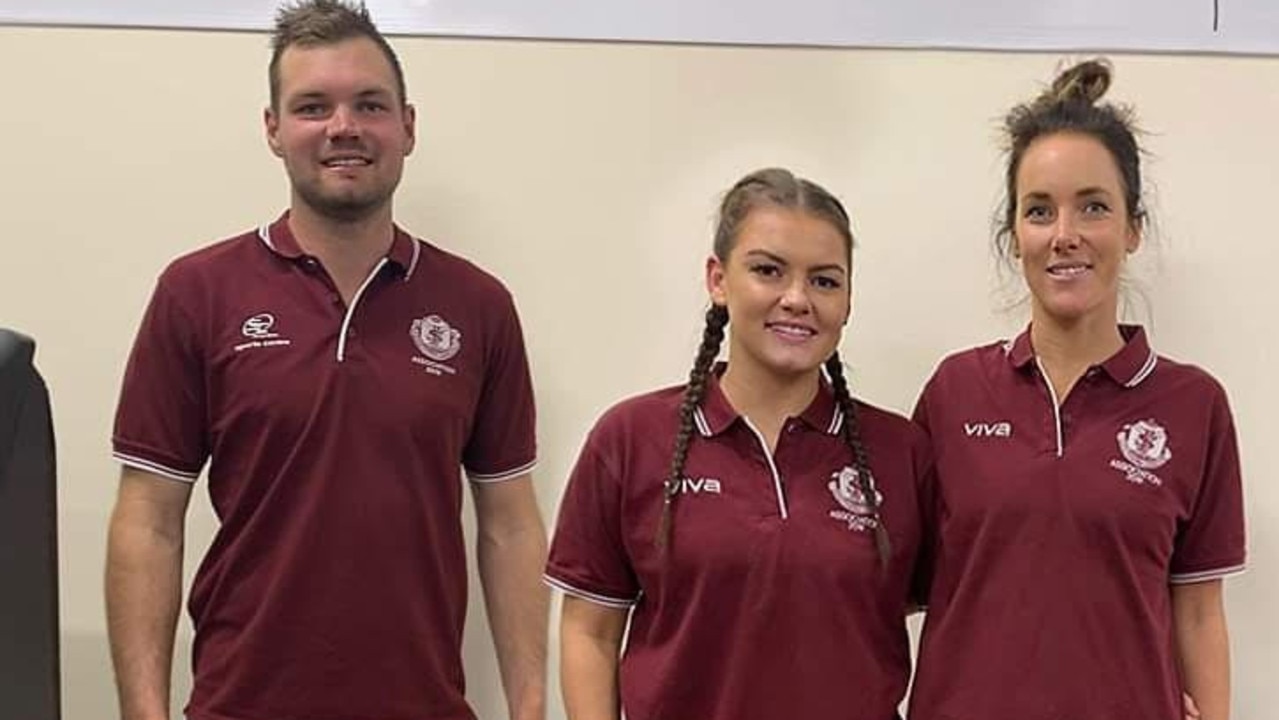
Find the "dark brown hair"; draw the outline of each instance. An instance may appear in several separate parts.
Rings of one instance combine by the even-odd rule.
[[[294,45],[302,47],[329,45],[355,38],[366,38],[374,42],[384,55],[393,70],[399,103],[407,103],[406,85],[401,65],[394,51],[373,22],[363,2],[354,3],[343,0],[299,0],[282,6],[277,13],[271,41],[272,54],[269,65],[270,102],[272,110],[278,110],[280,83],[279,62],[285,50]]]
[[[1074,65],[1060,73],[1049,88],[1032,101],[1017,105],[1010,110],[1004,120],[1008,159],[1006,168],[1004,205],[995,238],[996,255],[1008,261],[1013,255],[1015,242],[1013,235],[1017,214],[1017,174],[1026,150],[1038,138],[1059,133],[1078,133],[1094,138],[1104,146],[1113,158],[1122,182],[1128,220],[1134,228],[1141,229],[1146,219],[1140,167],[1141,150],[1136,139],[1137,128],[1131,107],[1099,102],[1110,87],[1112,76],[1111,65],[1105,59],[1091,59]]]
[[[747,174],[728,191],[720,205],[712,252],[721,263],[727,263],[741,225],[752,211],[762,207],[776,207],[801,210],[827,222],[844,237],[847,257],[850,263],[854,241],[847,212],[837,198],[819,185],[783,169],[769,168]],[[726,306],[712,304],[706,313],[703,335],[679,409],[679,422],[663,495],[663,509],[657,533],[657,545],[665,552],[670,544],[673,502],[678,493],[694,429],[693,415],[703,399],[714,361],[718,354],[730,319]],[[859,488],[871,510],[875,524],[876,541],[882,563],[886,564],[891,548],[879,509],[879,499],[869,467],[869,456],[861,439],[857,406],[850,394],[839,355],[836,351],[824,363],[835,399],[844,416],[842,434],[853,455]]]

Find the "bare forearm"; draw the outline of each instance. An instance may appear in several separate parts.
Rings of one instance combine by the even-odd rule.
[[[1178,631],[1178,644],[1181,668],[1186,690],[1198,707],[1203,720],[1228,720],[1230,711],[1230,678],[1229,655],[1226,629],[1223,622],[1219,630],[1201,628],[1192,630],[1186,629]]]
[[[116,679],[122,720],[159,720],[169,718],[170,679],[175,631],[181,599],[182,536],[165,536],[132,515],[127,508],[117,507],[109,531],[106,566],[105,593],[109,638]]]
[[[561,686],[566,709],[569,720],[620,720],[620,697],[618,681],[619,660],[626,616],[624,612],[590,607],[586,601],[566,596],[561,632]]]
[[[620,702],[617,678],[619,660],[618,649],[583,637],[571,639],[566,634],[561,649],[561,665],[562,687],[568,720],[620,720]]]
[[[1228,633],[1226,619],[1219,594],[1207,600],[1188,598],[1174,590],[1173,603],[1176,646],[1179,664],[1185,688],[1199,710],[1202,720],[1229,720],[1230,708],[1230,666]]]
[[[543,720],[546,716],[546,652],[549,592],[541,582],[541,570],[545,565],[546,539],[539,519],[515,531],[482,533],[478,548],[479,568],[502,680],[511,716],[515,720]]]

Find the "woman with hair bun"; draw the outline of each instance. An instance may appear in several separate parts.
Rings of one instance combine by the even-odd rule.
[[[837,347],[850,314],[853,238],[844,206],[824,189],[785,170],[767,169],[743,177],[725,196],[705,277],[711,299],[703,339],[687,384],[631,398],[608,410],[592,429],[569,480],[548,562],[546,581],[565,592],[561,632],[563,693],[570,720],[694,720],[893,720],[906,689],[911,663],[904,617],[912,588],[930,476],[930,457],[923,434],[905,419],[852,398]],[[730,331],[727,364],[715,363],[727,327]]]
[[[1227,720],[1229,713],[1229,655],[1221,580],[1244,569],[1245,550],[1240,470],[1232,416],[1222,387],[1205,370],[1155,354],[1143,329],[1119,322],[1120,279],[1128,256],[1140,249],[1145,223],[1139,149],[1130,110],[1100,101],[1111,84],[1111,68],[1105,61],[1091,60],[1068,68],[1037,100],[1014,107],[1004,119],[1008,145],[1006,206],[995,244],[1005,260],[1018,266],[1030,291],[1030,326],[1015,339],[963,351],[944,360],[924,388],[914,415],[930,436],[936,459],[937,541],[933,579],[910,707],[910,720],[1169,720],[1196,712],[1183,691],[1193,697],[1204,720]]]

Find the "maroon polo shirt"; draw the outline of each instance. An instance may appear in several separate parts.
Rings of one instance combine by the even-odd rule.
[[[670,546],[665,556],[654,546],[683,387],[665,389],[624,401],[607,412],[590,433],[568,484],[550,553],[546,581],[567,593],[608,606],[631,609],[631,623],[620,668],[621,704],[629,720],[835,720],[890,720],[904,694],[911,666],[904,615],[921,535],[921,493],[926,491],[930,459],[923,434],[903,418],[858,402],[860,422],[893,551],[886,568],[880,566],[871,518],[851,478],[853,458],[840,433],[845,419],[825,386],[801,416],[786,421],[774,453],[769,453],[760,434],[730,406],[714,380],[697,415],[680,494],[674,502]]]
[[[533,397],[521,331],[511,298],[499,282],[469,263],[396,229],[392,247],[347,308],[318,260],[303,253],[283,218],[268,227],[221,242],[175,261],[160,277],[128,362],[114,433],[114,454],[125,464],[191,483],[209,459],[208,489],[220,526],[194,580],[188,604],[195,629],[194,686],[187,713],[194,720],[245,720],[367,718],[382,720],[469,720],[460,654],[466,599],[466,558],[460,520],[463,466],[473,482],[497,481],[527,472],[535,462]]]
[[[1218,578],[1243,570],[1245,551],[1240,475],[1234,427],[1223,388],[1203,370],[1156,356],[1139,327],[1122,327],[1126,345],[1110,359],[1088,370],[1057,410],[1051,387],[1037,364],[1027,331],[1013,342],[979,347],[945,359],[927,384],[916,408],[916,419],[929,431],[936,458],[940,545],[911,702],[911,720],[1177,720],[1183,716],[1173,643],[1169,584]]]

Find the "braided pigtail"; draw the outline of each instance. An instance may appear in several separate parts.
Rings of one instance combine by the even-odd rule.
[[[706,312],[703,336],[679,410],[679,422],[668,474],[664,484],[662,513],[656,537],[657,548],[664,552],[669,545],[672,520],[672,504],[679,491],[689,446],[694,429],[694,413],[703,399],[713,363],[718,355],[728,320],[727,307],[713,304]]]
[[[844,416],[842,431],[843,438],[853,453],[858,487],[870,509],[873,521],[876,544],[881,566],[886,568],[891,554],[891,543],[880,510],[881,497],[876,489],[874,479],[870,471],[868,454],[861,436],[858,412],[849,390],[840,357],[837,351],[826,361],[825,365],[836,401]]]

